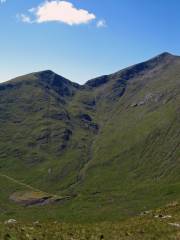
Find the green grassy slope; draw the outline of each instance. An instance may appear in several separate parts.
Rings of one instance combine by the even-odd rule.
[[[179,69],[180,63],[179,58],[172,58],[172,56],[162,56],[166,59],[161,60],[153,69],[149,68],[133,75],[133,78],[128,80],[126,90],[123,96],[119,99],[115,98],[109,104],[110,98],[108,95],[108,104],[104,105],[105,100],[100,100],[100,108],[109,108],[109,112],[104,113],[106,118],[93,146],[93,156],[84,169],[85,180],[80,187],[81,191],[92,193],[98,191],[97,199],[102,197],[106,208],[109,204],[109,208],[120,208],[120,212],[127,212],[128,205],[135,207],[129,208],[130,214],[140,208],[153,206],[164,203],[170,199],[179,197],[180,191],[180,166],[179,162],[180,128],[180,111],[179,107],[180,97],[180,74]],[[109,91],[104,93],[105,89],[113,88],[111,79],[109,85],[103,88],[103,93],[102,99]],[[125,73],[119,72],[120,77]]]
[[[12,214],[18,218],[19,212],[23,212],[23,218],[32,219],[50,218],[78,221],[93,221],[116,220],[130,215],[134,215],[144,210],[161,206],[180,197],[180,160],[179,156],[180,132],[180,110],[179,106],[180,98],[180,58],[169,54],[165,53],[144,63],[138,64],[113,74],[94,79],[81,86],[59,76],[50,71],[46,71],[27,75],[0,85],[0,174],[5,174],[23,183],[28,184],[43,191],[70,197],[67,201],[46,206],[25,208],[9,201],[9,196],[19,190],[12,182],[3,187],[1,205],[5,204],[14,210]],[[2,211],[1,217],[5,218],[8,211]],[[7,180],[3,179],[2,184]]]

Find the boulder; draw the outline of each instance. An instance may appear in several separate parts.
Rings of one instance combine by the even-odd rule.
[[[10,219],[6,221],[5,220],[5,224],[16,224],[18,222],[14,219]]]

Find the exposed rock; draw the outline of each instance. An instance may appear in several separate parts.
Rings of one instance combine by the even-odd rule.
[[[99,129],[99,125],[95,123],[90,123],[92,124],[88,125],[96,131],[100,130]]]
[[[164,215],[161,214],[153,216],[156,218],[160,218],[165,219],[172,218],[172,216],[170,215]]]
[[[38,221],[33,222],[34,225],[39,225],[41,223]]]
[[[90,130],[95,131],[95,134],[99,129],[99,128],[98,124],[94,123],[92,117],[87,114],[83,114],[85,113],[79,115],[80,120],[81,118],[82,123],[85,128]]]
[[[140,214],[141,215],[146,215],[151,213],[151,211],[145,211]]]
[[[133,107],[142,106],[148,103],[157,103],[163,98],[163,94],[155,93],[148,93],[141,101],[132,103],[130,106]]]
[[[178,206],[179,202],[178,201],[174,201],[166,205],[168,207],[173,207]]]
[[[69,141],[71,136],[72,136],[72,131],[69,129],[65,129],[64,133],[63,131],[62,139],[65,141]]]
[[[175,227],[180,228],[180,224],[178,223],[167,223],[170,225]]]
[[[48,131],[43,131],[36,139],[36,141],[40,144],[46,144],[48,141],[50,134],[50,132]]]
[[[83,104],[87,105],[91,107],[93,107],[97,104],[96,103],[95,99],[91,99],[93,100],[87,100],[83,101]]]
[[[80,116],[79,116],[82,121],[86,121],[91,122],[92,120],[92,118],[87,114],[80,114]]]
[[[55,113],[51,115],[51,118],[57,120],[70,120],[70,118],[68,114],[69,113],[62,112],[60,113]]]
[[[158,214],[158,215],[153,216],[156,218],[162,218],[164,216],[162,214]]]
[[[14,219],[10,219],[6,221],[5,220],[5,224],[16,224],[17,222],[18,221]]]
[[[87,86],[95,88],[96,87],[98,87],[108,82],[109,80],[108,76],[106,75],[99,77],[91,80],[86,83]]]
[[[67,145],[66,144],[62,144],[60,145],[58,150],[61,152],[62,151],[66,148]]]
[[[8,83],[9,84],[5,84],[7,83],[0,85],[0,91],[7,90],[8,89],[12,89],[14,86],[15,85]]]
[[[113,84],[112,91],[112,96],[110,97],[113,101],[116,100],[117,100],[124,95],[126,88],[127,83],[123,79],[119,79],[119,81],[118,79],[114,85]]]
[[[133,103],[129,106],[134,107],[138,106],[138,104],[137,103]]]
[[[170,215],[166,215],[161,218],[165,219],[172,218],[172,216]]]
[[[138,106],[141,106],[145,104],[145,101],[140,101],[138,104]]]

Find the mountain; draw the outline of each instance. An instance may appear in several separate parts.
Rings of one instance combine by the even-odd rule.
[[[0,192],[0,218],[12,217],[28,219],[46,218],[79,221],[114,220],[137,214],[142,211],[161,206],[180,197],[180,157],[179,153],[180,137],[180,57],[164,53],[147,61],[127,68],[112,74],[103,76],[93,79],[82,85],[70,81],[48,70],[19,77],[10,81],[0,84],[0,183],[1,187]]]

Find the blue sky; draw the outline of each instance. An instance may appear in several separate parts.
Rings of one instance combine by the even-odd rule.
[[[38,0],[7,0],[0,4],[0,64],[1,68],[0,75],[0,82],[5,81],[19,75],[41,70],[50,69],[67,78],[76,82],[83,83],[89,79],[100,75],[112,73],[125,67],[145,60],[165,51],[180,55],[180,0],[74,0],[64,1],[54,0],[50,1]]]

